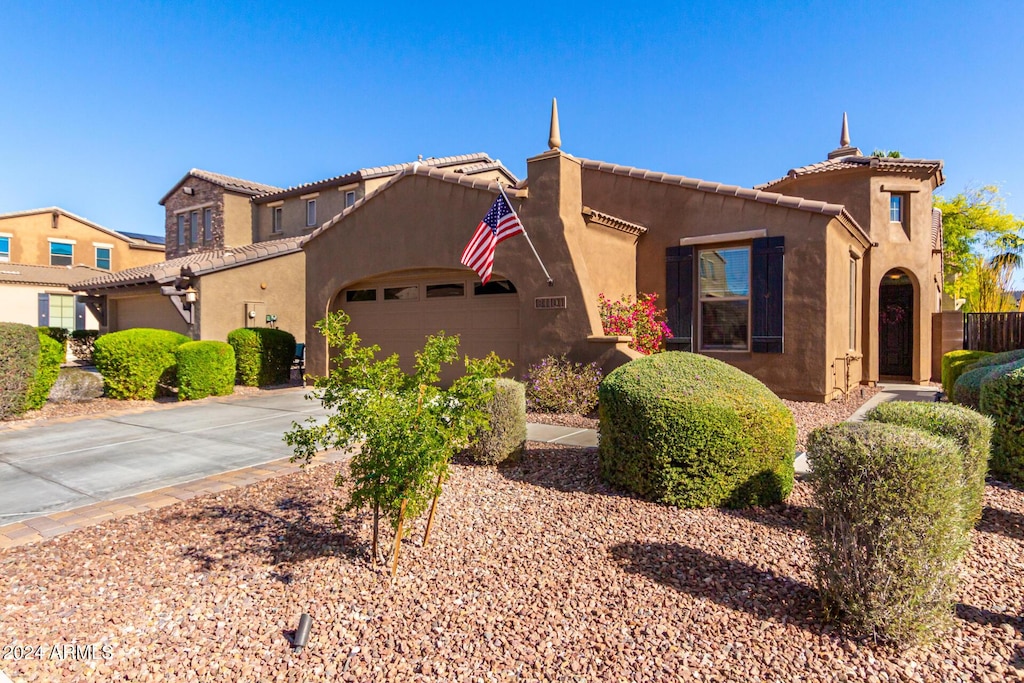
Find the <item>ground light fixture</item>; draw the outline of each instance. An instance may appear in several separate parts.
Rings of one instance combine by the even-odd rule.
[[[298,626],[293,636],[292,643],[294,652],[299,652],[307,643],[312,624],[312,620],[309,614],[303,612],[300,616]]]

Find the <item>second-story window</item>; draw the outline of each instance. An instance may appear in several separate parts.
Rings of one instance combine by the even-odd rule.
[[[277,206],[272,208],[272,233],[278,233],[282,232],[283,207]]]
[[[306,210],[307,214],[306,221],[306,227],[316,226],[316,199],[311,199],[307,201]]]
[[[890,197],[890,222],[898,223],[902,223],[904,208],[902,195],[896,194],[892,194]]]
[[[203,213],[204,241],[208,242],[212,242],[213,238],[212,233],[212,209],[206,208]]]
[[[50,241],[50,265],[55,266],[69,266],[73,265],[73,254],[74,242],[60,242]]]
[[[11,235],[0,236],[0,262],[10,262],[10,251]]]
[[[347,191],[345,194],[345,206],[346,208],[351,206],[355,204],[356,195],[355,191]]]
[[[190,215],[190,240],[193,245],[198,244],[199,240],[199,211],[192,211]]]
[[[110,247],[103,247],[97,246],[95,258],[96,268],[106,270],[111,270],[111,253],[112,251]]]
[[[184,214],[179,214],[177,217],[177,242],[179,246],[184,245],[186,240],[185,233],[185,218]]]

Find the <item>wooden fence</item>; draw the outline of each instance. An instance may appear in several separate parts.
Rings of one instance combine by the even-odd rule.
[[[1018,349],[1024,349],[1024,313],[1011,312],[1007,313],[964,313],[964,334],[963,341],[965,349],[995,352],[1001,352]]]

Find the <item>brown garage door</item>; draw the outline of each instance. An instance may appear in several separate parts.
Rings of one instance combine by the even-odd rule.
[[[518,369],[520,337],[519,318],[519,299],[513,284],[507,280],[491,280],[486,286],[460,273],[453,275],[435,274],[428,276],[385,276],[362,282],[344,290],[336,297],[332,310],[342,309],[352,317],[350,330],[359,334],[366,344],[378,344],[382,350],[378,358],[398,352],[404,370],[411,371],[414,361],[414,352],[422,349],[426,336],[443,330],[448,334],[460,334],[460,356],[482,357],[493,351],[503,358],[513,361]],[[464,366],[460,364],[444,373],[444,380],[449,381],[459,374]]]

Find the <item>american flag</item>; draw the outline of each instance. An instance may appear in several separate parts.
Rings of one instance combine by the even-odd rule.
[[[461,258],[461,263],[478,273],[485,284],[489,281],[493,265],[494,254],[497,244],[509,238],[524,232],[523,225],[502,192],[497,198],[484,218],[477,227],[475,234],[465,248]]]

